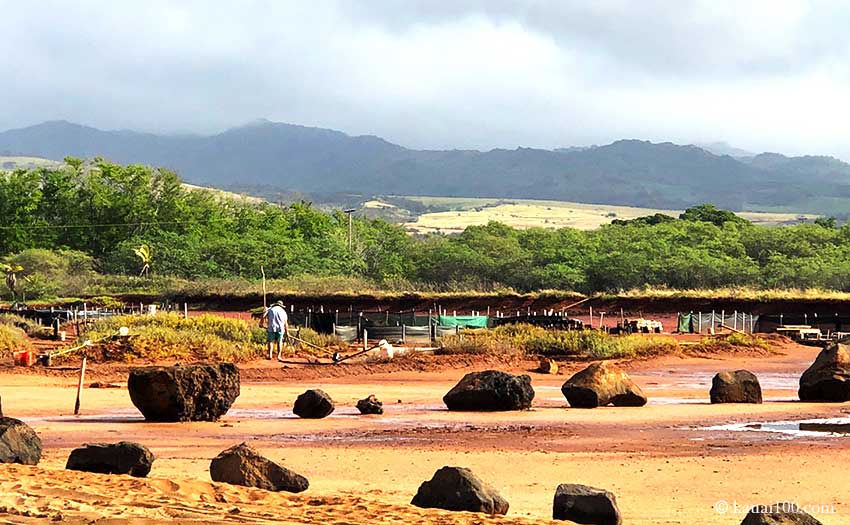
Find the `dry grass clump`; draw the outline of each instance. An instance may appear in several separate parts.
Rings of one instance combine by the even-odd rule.
[[[97,321],[83,338],[92,340],[95,344],[90,354],[94,359],[106,361],[157,360],[175,359],[182,360],[203,360],[237,362],[246,361],[262,357],[265,353],[266,343],[265,329],[243,320],[206,314],[186,319],[175,313],[163,313],[152,316],[146,315],[118,316]],[[298,330],[298,338],[330,351],[348,348],[337,336],[320,334],[308,328]],[[314,355],[321,352],[311,346],[295,343],[299,353]],[[129,327],[129,336],[123,337],[117,334],[122,326]]]
[[[32,345],[24,331],[18,327],[4,324],[0,324],[0,356],[8,357],[13,355],[13,353],[17,351],[32,350]]]
[[[166,313],[153,316],[120,316],[99,320],[84,336],[96,344],[90,353],[94,359],[128,361],[135,359],[156,360],[170,359],[187,360],[203,360],[237,362],[254,359],[263,355],[265,340],[265,330],[244,321],[212,315],[203,315],[186,319],[175,313]],[[125,337],[117,335],[121,326],[129,327],[129,335]]]
[[[627,291],[605,297],[609,299],[618,298],[641,299],[685,299],[744,300],[760,302],[765,302],[781,300],[850,300],[850,293],[840,291],[815,288],[801,289],[796,288],[780,289],[762,289],[750,287],[729,287],[709,289],[672,289],[660,287],[646,287]]]
[[[348,347],[347,343],[334,334],[321,334],[312,329],[306,327],[293,330],[290,326],[291,334],[308,343],[324,349],[328,352],[337,350],[342,351],[346,351]],[[300,352],[313,355],[322,353],[319,350],[313,347],[293,341],[293,345],[300,348]]]
[[[767,353],[772,351],[770,343],[766,339],[759,336],[747,334],[733,333],[732,334],[707,337],[691,348],[695,353],[711,353],[732,352],[744,350],[755,351]]]
[[[551,330],[525,324],[517,324],[499,327],[491,330],[469,330],[456,335],[445,336],[441,340],[441,351],[445,353],[468,353],[509,356],[527,355],[568,356],[596,359],[635,357],[673,353],[679,352],[679,343],[670,337],[641,335],[617,336],[593,330],[577,330],[573,331]]]

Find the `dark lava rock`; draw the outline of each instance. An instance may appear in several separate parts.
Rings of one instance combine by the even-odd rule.
[[[285,468],[262,456],[247,444],[243,443],[223,451],[210,462],[210,474],[213,481],[258,488],[271,491],[301,492],[309,488],[309,481],[305,477]]]
[[[166,422],[189,421],[216,421],[227,412],[240,393],[240,375],[236,365],[228,363],[206,364],[177,365],[170,367],[155,366],[131,368],[128,383],[128,389],[132,401],[148,421]]]
[[[66,469],[80,471],[108,474],[127,474],[137,477],[144,477],[149,474],[155,457],[146,447],[137,443],[123,441],[118,443],[111,444],[101,443],[87,444],[80,448],[75,449],[71,452],[66,465]]]
[[[735,371],[722,371],[715,375],[712,381],[712,386],[710,390],[710,397],[711,403],[762,403],[762,392],[758,379],[752,372],[745,370],[737,370]]]
[[[798,393],[801,401],[815,401],[844,402],[850,400],[850,346],[840,343],[829,346],[820,352],[812,365],[802,374]]]
[[[566,520],[581,524],[604,525],[620,525],[622,521],[615,497],[612,493],[605,490],[578,484],[561,484],[556,489],[553,506],[553,520]]]
[[[638,385],[634,383],[625,371],[613,364],[603,361],[592,364],[574,375],[563,384],[561,389],[570,406],[580,408],[593,408],[612,404],[616,406],[644,406],[648,400]]]
[[[445,466],[435,472],[431,480],[422,483],[411,503],[416,506],[424,508],[436,508],[453,511],[463,511],[480,512],[490,514],[506,514],[510,504],[496,491],[484,483],[467,468]]]
[[[377,399],[374,395],[369,395],[367,398],[359,400],[356,405],[356,407],[360,412],[362,414],[383,414],[382,402]]]
[[[490,370],[486,371],[468,373],[442,398],[449,410],[466,411],[498,411],[521,410],[530,408],[535,394],[531,384],[531,378],[527,375],[514,375],[499,371]]]
[[[299,395],[294,404],[293,412],[301,418],[314,419],[320,419],[328,416],[334,411],[335,407],[331,397],[326,393],[319,389],[310,389]]]
[[[42,451],[42,442],[33,429],[18,419],[7,417],[0,417],[0,463],[17,463],[29,465],[37,465],[41,459]]]
[[[740,525],[822,525],[822,523],[804,511],[798,508],[794,503],[787,502],[785,503],[775,503],[770,505],[756,506],[752,507]]]

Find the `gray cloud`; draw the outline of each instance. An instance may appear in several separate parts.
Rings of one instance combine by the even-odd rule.
[[[259,117],[338,129],[354,134],[375,134],[407,146],[433,148],[550,147],[608,142],[629,137],[681,142],[725,140],[750,150],[832,154],[850,158],[845,132],[850,110],[844,99],[850,91],[850,39],[844,33],[850,19],[850,4],[839,1],[686,1],[444,1],[182,2],[34,1],[0,0],[3,21],[0,129],[60,118],[102,127],[174,132],[213,132]]]

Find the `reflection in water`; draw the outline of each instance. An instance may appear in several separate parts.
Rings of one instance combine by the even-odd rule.
[[[850,418],[825,418],[808,420],[792,421],[758,422],[747,422],[713,426],[701,428],[700,430],[715,431],[752,432],[761,432],[776,433],[794,437],[813,437],[817,436],[844,437],[850,434]]]

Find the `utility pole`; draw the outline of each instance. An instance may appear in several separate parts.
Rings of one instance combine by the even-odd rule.
[[[347,209],[343,211],[348,215],[348,247],[349,251],[352,251],[352,241],[353,229],[352,214],[358,210],[354,209]]]

